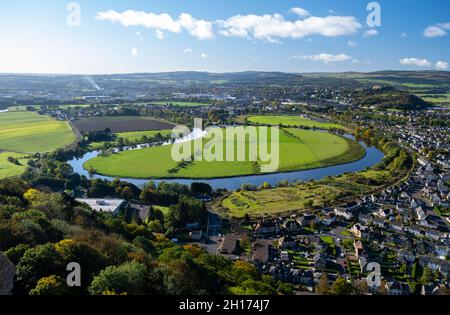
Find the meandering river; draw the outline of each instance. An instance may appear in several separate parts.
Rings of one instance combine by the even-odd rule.
[[[194,182],[203,182],[208,184],[214,189],[218,189],[237,190],[244,183],[258,186],[265,182],[275,185],[280,181],[285,180],[290,182],[299,181],[318,180],[330,176],[335,176],[350,172],[355,172],[363,170],[376,164],[382,160],[384,154],[374,147],[367,147],[364,143],[360,142],[361,145],[365,147],[366,151],[365,157],[358,161],[345,164],[308,170],[279,173],[275,173],[247,176],[241,176],[229,178],[209,179],[143,179],[119,178],[124,181],[129,182],[141,188],[151,180],[157,184],[163,181],[168,182],[174,182],[188,185]],[[100,151],[90,151],[80,158],[75,158],[67,162],[73,167],[76,173],[90,178],[89,172],[83,168],[83,164],[87,161],[97,156]],[[112,181],[115,177],[94,174],[92,178],[106,179]],[[350,135],[344,135],[348,138],[354,140],[354,137]]]

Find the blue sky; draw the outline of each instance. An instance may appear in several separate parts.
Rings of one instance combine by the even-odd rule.
[[[38,1],[19,0],[9,1],[2,0],[0,4],[0,72],[89,74],[197,70],[220,72],[259,70],[294,72],[370,71],[389,69],[447,69],[450,62],[450,2],[446,0],[423,1],[415,0],[391,0],[377,1],[381,6],[381,27],[368,27],[366,20],[369,13],[366,8],[370,1],[352,0],[300,0],[294,1],[244,0],[188,0],[142,1],[134,0],[122,1],[78,0],[81,11],[79,27],[68,27],[67,22],[68,15],[74,12],[65,10],[69,1],[42,0]]]

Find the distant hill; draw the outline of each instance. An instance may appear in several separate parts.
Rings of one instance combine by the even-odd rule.
[[[378,108],[390,108],[404,110],[411,110],[424,109],[432,105],[421,98],[413,94],[404,91],[400,91],[395,89],[391,87],[385,87],[383,88],[375,88],[369,89],[359,90],[353,93],[354,101],[358,104],[362,106],[374,106]]]

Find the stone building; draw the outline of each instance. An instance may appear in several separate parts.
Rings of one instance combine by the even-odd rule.
[[[0,295],[6,295],[10,294],[13,287],[13,281],[15,273],[15,268],[11,261],[0,252]]]

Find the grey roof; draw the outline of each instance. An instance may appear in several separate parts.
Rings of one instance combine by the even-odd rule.
[[[6,257],[0,252],[0,295],[9,295],[13,287],[13,280],[15,273],[15,267],[10,260]]]

